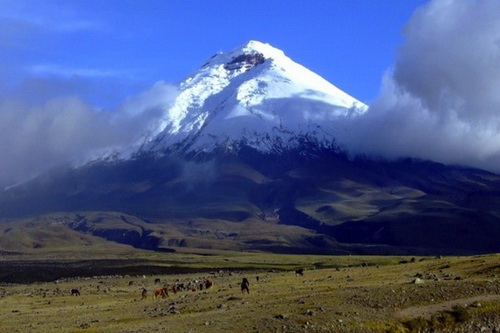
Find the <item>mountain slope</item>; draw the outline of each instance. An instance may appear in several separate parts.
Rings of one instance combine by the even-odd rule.
[[[382,162],[349,159],[341,153],[325,151],[313,158],[297,150],[278,155],[264,153],[246,146],[236,154],[218,154],[205,161],[186,160],[170,155],[159,157],[155,154],[140,155],[131,160],[100,163],[35,180],[0,196],[0,210],[3,216],[34,216],[56,212],[77,212],[91,222],[88,214],[95,211],[122,212],[109,214],[97,228],[91,224],[83,226],[76,220],[68,224],[79,231],[148,249],[174,249],[179,246],[288,252],[343,253],[385,253],[453,254],[499,252],[500,220],[500,176],[478,170],[445,166],[437,163],[416,161]],[[127,233],[112,231],[124,229],[123,213],[130,222],[137,216],[141,230],[133,232],[134,237],[114,237]]]
[[[334,120],[341,115],[354,114],[366,111],[365,105],[306,68],[294,62],[281,51],[269,45],[255,41],[251,41],[245,45],[230,52],[216,54],[196,73],[181,84],[181,92],[173,106],[166,113],[157,130],[158,134],[146,148],[154,150],[161,149],[187,151],[211,151],[222,146],[229,148],[241,142],[264,151],[272,150],[278,143],[287,147],[297,146],[297,137],[305,136],[328,145],[334,140]]]

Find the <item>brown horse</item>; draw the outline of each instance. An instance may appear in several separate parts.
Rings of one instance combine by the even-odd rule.
[[[71,295],[74,296],[80,296],[80,293],[78,289],[72,289],[71,291]]]
[[[153,299],[156,299],[161,296],[163,298],[165,298],[169,296],[167,288],[162,288],[155,290],[153,294]]]
[[[214,282],[208,279],[207,278],[204,282],[205,289],[210,289],[214,284]]]

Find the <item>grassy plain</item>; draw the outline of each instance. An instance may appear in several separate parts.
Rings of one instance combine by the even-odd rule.
[[[469,257],[420,257],[284,255],[257,253],[202,251],[195,253],[162,253],[140,252],[134,257],[119,257],[93,261],[69,260],[60,261],[59,271],[91,264],[97,267],[112,267],[105,275],[56,279],[45,282],[19,283],[4,283],[0,285],[0,332],[295,332],[496,332],[500,331],[500,255],[488,255]],[[215,281],[213,288],[194,291],[170,292],[168,298],[152,299],[154,289],[180,282],[199,281],[205,278]],[[45,265],[56,265],[55,261],[42,258],[32,261],[20,257],[2,261],[3,267],[17,267],[24,262],[27,270],[31,262],[40,272]],[[244,276],[250,280],[250,294],[240,292],[240,282]],[[148,298],[140,300],[143,287],[148,290]],[[303,276],[295,274],[295,268],[306,268]],[[82,296],[71,296],[70,291],[76,287]]]

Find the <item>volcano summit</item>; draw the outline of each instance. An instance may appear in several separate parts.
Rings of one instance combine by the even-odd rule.
[[[209,152],[221,147],[229,149],[244,143],[261,151],[292,148],[298,145],[298,138],[305,137],[327,146],[334,140],[334,130],[332,125],[339,116],[355,115],[364,112],[368,108],[364,104],[350,96],[308,69],[294,62],[281,51],[269,45],[254,41],[250,41],[245,45],[230,52],[216,54],[196,73],[181,83],[181,92],[174,104],[166,113],[158,127],[157,135],[147,149],[159,149]]]

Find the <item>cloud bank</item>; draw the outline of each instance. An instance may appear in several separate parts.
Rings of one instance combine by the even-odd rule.
[[[51,98],[43,102],[30,102],[16,98],[0,98],[0,155],[2,159],[0,165],[0,186],[7,186],[27,179],[58,165],[67,163],[78,164],[117,151],[125,151],[146,139],[147,135],[155,131],[154,125],[158,123],[159,119],[175,98],[178,90],[175,86],[159,81],[151,89],[128,99],[116,110],[99,110],[76,95]]]
[[[500,173],[500,2],[496,0],[433,0],[417,10],[404,29],[405,42],[399,50],[394,68],[384,76],[380,97],[369,107],[369,112],[358,118],[344,119],[338,140],[351,152],[389,158],[409,157],[433,160],[449,164],[457,164],[482,168]]]

